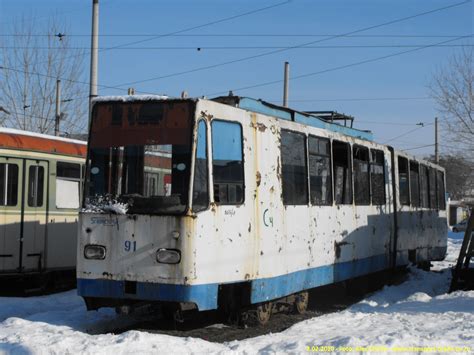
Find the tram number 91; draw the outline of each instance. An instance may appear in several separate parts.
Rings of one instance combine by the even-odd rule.
[[[124,251],[127,252],[132,252],[136,251],[136,243],[138,242],[134,241],[126,240],[124,243]]]

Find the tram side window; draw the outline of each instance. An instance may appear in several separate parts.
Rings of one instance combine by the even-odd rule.
[[[370,165],[372,194],[372,204],[377,205],[382,205],[386,203],[385,190],[384,160],[384,152],[382,151],[371,149],[371,161]]]
[[[409,186],[408,163],[408,159],[398,156],[398,169],[399,191],[399,200],[402,205],[409,205]]]
[[[28,207],[40,207],[43,205],[44,185],[44,169],[42,166],[38,166],[34,165],[29,167],[28,190]]]
[[[429,202],[429,180],[428,169],[425,165],[420,165],[420,188],[421,202],[421,206],[425,208],[429,208],[430,207]]]
[[[212,142],[213,174],[214,200],[217,204],[230,205],[243,203],[244,199],[244,172],[242,150],[242,130],[240,124],[231,122],[215,120],[212,123]]]
[[[445,174],[441,171],[437,171],[437,187],[438,203],[438,207],[441,211],[446,209],[445,196],[444,175]]]
[[[200,120],[198,124],[197,142],[194,171],[193,196],[193,210],[196,212],[204,210],[208,207],[209,203],[208,182],[208,171],[207,148],[206,125],[204,121]]]
[[[434,209],[438,208],[438,203],[437,199],[436,186],[435,179],[436,181],[436,173],[434,169],[430,167],[429,170],[429,192],[430,206],[433,210]]]
[[[332,147],[333,149],[333,162],[334,186],[335,200],[336,204],[351,204],[352,202],[351,156],[350,151],[350,145],[347,143],[337,141],[333,141]]]
[[[5,163],[0,163],[0,206],[16,206],[18,199],[18,165]]]
[[[310,193],[311,203],[314,205],[328,205],[332,204],[332,188],[331,165],[330,156],[331,156],[329,139],[310,136],[308,141],[309,149],[309,165],[310,187]]]
[[[420,205],[420,195],[419,170],[419,166],[418,162],[410,161],[410,184],[411,198],[411,202],[412,206],[417,207],[421,206]]]
[[[353,159],[354,181],[354,199],[356,205],[366,205],[370,204],[370,190],[369,167],[369,151],[367,147],[357,145],[353,145]]]
[[[56,208],[79,208],[81,172],[81,168],[80,164],[65,162],[57,162],[56,169],[57,170],[56,177]]]
[[[281,149],[282,171],[282,183],[283,201],[284,205],[306,205],[308,202],[308,196],[306,152],[305,134],[282,130],[281,137]]]

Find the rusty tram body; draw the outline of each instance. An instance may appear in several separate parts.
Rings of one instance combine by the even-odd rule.
[[[221,309],[228,312],[255,307],[262,322],[268,319],[271,301],[291,296],[298,310],[304,310],[309,289],[405,265],[444,259],[447,245],[447,231],[443,168],[396,151],[391,147],[373,142],[371,133],[354,129],[321,118],[315,113],[300,112],[249,98],[231,96],[212,99],[168,99],[150,96],[100,97],[94,102],[89,139],[84,208],[80,215],[77,260],[78,292],[85,300],[89,310],[108,306],[127,307],[147,302],[167,307],[171,305],[202,310]],[[103,201],[103,197],[126,208],[122,210],[89,208],[99,199]]]

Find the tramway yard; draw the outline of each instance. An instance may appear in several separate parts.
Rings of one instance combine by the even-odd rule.
[[[474,291],[458,291],[447,295],[451,273],[449,268],[454,264],[459,252],[462,234],[451,233],[448,242],[448,253],[444,262],[434,262],[433,271],[427,272],[411,267],[406,280],[400,284],[386,287],[374,293],[365,295],[361,301],[344,297],[321,308],[310,306],[310,311],[305,315],[276,315],[268,324],[269,328],[255,327],[249,330],[217,323],[200,323],[183,324],[181,329],[173,330],[153,321],[158,319],[149,316],[131,317],[119,316],[111,309],[102,309],[97,312],[87,312],[83,303],[74,290],[54,295],[27,298],[3,297],[0,303],[0,351],[7,353],[18,352],[63,353],[72,348],[84,353],[124,353],[131,348],[143,352],[201,353],[205,352],[220,353],[231,351],[255,353],[259,351],[282,352],[304,352],[307,346],[323,345],[336,347],[377,345],[386,347],[419,345],[434,346],[453,345],[474,348],[473,325]],[[416,327],[420,323],[430,323],[430,328]],[[350,328],[351,336],[346,335]]]

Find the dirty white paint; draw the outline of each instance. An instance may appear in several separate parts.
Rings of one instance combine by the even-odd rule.
[[[211,203],[207,210],[181,217],[169,216],[125,215],[82,213],[80,220],[78,254],[78,278],[88,280],[103,279],[186,285],[220,284],[277,277],[300,271],[357,261],[378,256],[386,259],[385,267],[390,267],[395,240],[393,211],[392,166],[390,150],[385,146],[332,132],[243,110],[208,100],[197,100],[195,120],[205,117],[208,131],[209,172],[212,172],[212,149],[210,121],[216,119],[237,122],[242,125],[245,183],[245,201],[239,206],[218,206],[213,201],[212,174],[208,174]],[[282,128],[382,150],[385,156],[385,182],[386,204],[381,206],[334,205],[330,206],[283,206],[281,181],[280,136]],[[446,245],[445,211],[431,211],[423,214],[416,221],[399,218],[400,230],[414,230],[409,234],[401,234],[398,238],[397,264],[406,264],[408,249],[418,249],[418,261],[443,258]],[[160,248],[178,249],[181,253],[181,263],[174,265],[159,264],[156,260],[156,251]],[[107,249],[106,260],[84,260],[83,251],[86,244],[104,245]],[[411,207],[403,206],[398,211],[411,211]],[[134,246],[129,250],[127,242]]]

